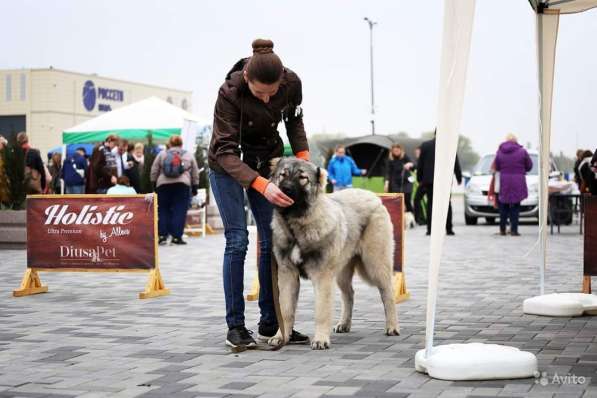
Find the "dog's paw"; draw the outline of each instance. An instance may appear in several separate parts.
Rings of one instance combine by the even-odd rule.
[[[272,337],[268,340],[268,344],[271,346],[278,346],[283,345],[287,343],[281,335],[276,334],[276,335]]]
[[[329,349],[330,347],[330,342],[329,337],[325,338],[320,338],[314,337],[312,340],[311,344],[311,348],[314,350],[322,350]]]
[[[399,336],[400,334],[400,329],[397,327],[387,327],[385,331],[385,334],[388,336]]]
[[[350,332],[351,327],[350,323],[344,323],[340,322],[335,326],[334,331],[336,333],[346,333]]]

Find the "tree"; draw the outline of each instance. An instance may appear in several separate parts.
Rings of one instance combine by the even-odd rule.
[[[7,150],[6,145],[0,152],[0,208],[5,208],[10,206],[11,200],[10,184],[6,172],[6,154]]]
[[[26,197],[25,180],[25,152],[17,142],[16,135],[12,135],[8,144],[4,150],[4,161],[6,174],[10,188],[10,197],[9,208],[16,210],[23,209],[25,204]]]
[[[460,163],[462,170],[472,170],[479,160],[480,156],[472,147],[472,143],[471,139],[463,135],[459,136],[458,148],[457,152]]]

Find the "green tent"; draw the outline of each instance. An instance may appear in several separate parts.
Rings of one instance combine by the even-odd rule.
[[[151,97],[101,115],[68,129],[63,132],[62,139],[63,144],[102,142],[109,134],[115,134],[122,138],[134,141],[145,140],[150,133],[153,140],[159,142],[166,141],[171,135],[180,135],[187,125],[197,124],[202,125],[196,116],[156,97]],[[194,145],[194,134],[192,138]]]

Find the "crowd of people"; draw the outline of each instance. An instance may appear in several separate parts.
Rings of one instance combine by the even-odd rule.
[[[385,169],[384,184],[384,192],[389,193],[404,193],[405,213],[410,213],[417,224],[427,226],[427,236],[431,231],[431,223],[433,188],[435,156],[435,137],[415,149],[415,159],[413,160],[407,155],[402,145],[394,144],[390,149]],[[346,154],[346,149],[344,145],[338,145],[333,156],[329,162],[327,168],[329,181],[333,187],[333,191],[337,191],[352,187],[353,176],[367,175],[367,170],[359,168],[352,157]],[[450,204],[446,226],[446,234],[454,235],[452,220],[452,210]],[[462,171],[457,157],[454,172],[459,185],[462,181]],[[425,210],[423,212],[423,204],[426,197]]]
[[[590,150],[582,149],[578,149],[576,155],[576,159],[574,167],[574,180],[578,185],[581,193],[589,193],[593,195],[597,195],[597,149],[593,152]]]
[[[145,165],[144,143],[131,143],[127,140],[111,134],[101,143],[95,146],[91,154],[86,153],[85,147],[80,147],[62,161],[62,153],[54,153],[50,155],[47,164],[43,161],[40,151],[30,146],[28,135],[23,131],[16,136],[17,144],[24,150],[24,186],[27,194],[91,194],[128,195],[142,193],[141,182]],[[187,212],[193,196],[197,194],[199,183],[199,169],[194,155],[182,148],[183,143],[181,136],[171,136],[165,147],[156,157],[151,166],[150,179],[152,186],[149,190],[158,193],[158,222],[159,244],[166,244],[171,237],[171,244],[184,245],[183,235]],[[6,140],[0,136],[0,150],[7,145]]]
[[[435,138],[422,143],[414,152],[415,156],[412,160],[399,143],[391,146],[385,169],[384,184],[384,193],[404,193],[405,213],[411,213],[415,223],[427,226],[427,236],[431,231],[431,222],[433,195],[435,156]],[[489,202],[496,208],[496,215],[499,215],[499,235],[520,236],[518,228],[521,204],[528,196],[526,175],[533,167],[533,160],[525,148],[519,144],[514,134],[508,134],[497,150],[491,167],[492,177],[488,193]],[[328,176],[334,192],[351,187],[353,176],[367,175],[367,170],[359,168],[354,160],[347,153],[344,145],[338,145],[333,156],[328,163]],[[581,193],[590,193],[597,196],[597,151],[578,150],[574,171],[574,180],[577,184]],[[458,157],[456,157],[454,172],[457,183],[461,185],[463,176]],[[446,224],[446,233],[453,236],[452,209],[450,203]]]

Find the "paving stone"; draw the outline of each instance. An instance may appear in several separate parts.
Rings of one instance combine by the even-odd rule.
[[[429,240],[422,227],[406,231],[405,247],[407,287],[412,297],[397,306],[403,335],[389,338],[383,334],[384,318],[378,292],[357,279],[352,333],[332,336],[331,350],[314,352],[307,346],[290,346],[275,352],[253,350],[232,355],[224,345],[226,329],[221,274],[224,240],[222,234],[188,239],[189,246],[160,246],[160,263],[166,286],[173,292],[170,296],[147,300],[136,299],[146,282],[145,274],[39,273],[43,282],[49,286],[49,294],[18,298],[9,295],[19,284],[26,265],[26,251],[0,251],[0,397],[153,397],[304,397],[454,397],[479,396],[520,397],[597,397],[597,317],[547,318],[522,314],[522,300],[538,293],[537,255],[523,256],[536,241],[537,225],[523,223],[519,239],[496,237],[496,226],[464,226],[461,197],[453,197],[456,237],[446,237],[436,318],[436,344],[475,342],[505,343],[537,354],[541,370],[549,374],[585,376],[584,385],[536,385],[534,379],[472,382],[437,381],[415,371],[413,357],[424,345]],[[546,292],[579,291],[582,274],[582,241],[577,225],[563,226],[561,235],[549,235]],[[296,328],[310,335],[314,332],[314,298],[311,283],[302,281]],[[252,232],[245,273],[245,285],[248,290],[256,273],[255,236]],[[246,302],[246,326],[254,331],[260,318],[257,302]],[[340,299],[335,299],[335,320],[340,312]]]

